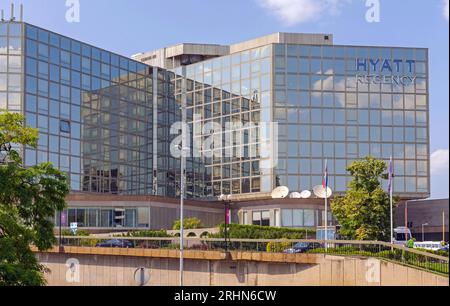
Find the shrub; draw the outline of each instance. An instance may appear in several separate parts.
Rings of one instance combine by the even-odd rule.
[[[267,250],[265,250],[269,253],[282,253],[286,250],[291,248],[292,246],[293,245],[289,242],[271,242],[267,244]]]
[[[183,224],[184,229],[199,229],[204,228],[201,221],[197,218],[185,218]],[[173,230],[180,230],[181,227],[180,220],[176,220],[173,226]]]
[[[85,240],[81,240],[80,242],[80,246],[85,247],[96,247],[96,245],[100,242],[102,241],[98,239],[87,239]]]
[[[207,244],[197,244],[190,247],[189,248],[190,250],[207,251],[209,250],[209,248]]]
[[[71,230],[68,230],[66,229],[62,231],[62,235],[64,236],[71,237],[77,236],[78,237],[86,237],[90,236],[90,233],[86,230],[77,230],[77,233],[75,234],[73,234]]]
[[[180,245],[178,244],[169,244],[165,246],[162,248],[172,250],[176,250],[180,249]]]
[[[416,249],[423,252],[424,252],[445,257],[449,257],[449,252],[447,251],[441,250],[437,251],[422,249]]]
[[[308,239],[315,239],[315,230],[299,229],[280,228],[274,227],[268,227],[249,225],[242,225],[232,224],[228,226],[228,234],[229,238],[234,239],[300,239],[306,239],[306,233],[308,233]],[[210,235],[211,238],[224,238],[224,231],[225,227],[224,224],[221,224],[219,233],[217,234]]]
[[[115,235],[115,237],[120,237],[124,238],[128,237],[133,238],[131,237],[142,238],[167,238],[172,237],[171,235],[166,232],[168,231],[163,230],[157,231],[153,231],[147,230],[149,231],[136,231],[125,233],[126,234]]]

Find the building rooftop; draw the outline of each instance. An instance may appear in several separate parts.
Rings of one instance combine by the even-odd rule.
[[[330,34],[316,34],[294,33],[282,33],[278,32],[273,34],[230,45],[207,44],[189,43],[183,43],[156,50],[140,53],[132,56],[133,59],[140,61],[149,65],[168,69],[172,69],[180,66],[187,65],[206,60],[211,58],[224,56],[267,45],[279,43],[314,45],[333,45],[333,36]]]

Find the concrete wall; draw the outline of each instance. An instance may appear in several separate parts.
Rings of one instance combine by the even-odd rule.
[[[186,259],[185,264],[185,283],[189,286],[394,286],[449,286],[448,278],[393,264],[371,259],[348,258],[319,255],[306,255],[297,258],[297,262],[284,263],[268,262],[265,256],[260,255],[258,260],[224,260]],[[51,273],[47,274],[46,278],[49,286],[135,286],[134,273],[139,267],[145,267],[151,276],[148,286],[177,286],[179,279],[179,260],[175,258],[158,258],[102,255],[43,253],[36,254],[40,262],[50,269]],[[66,263],[70,258],[75,259],[74,274],[71,273]],[[302,263],[297,263],[300,258]]]

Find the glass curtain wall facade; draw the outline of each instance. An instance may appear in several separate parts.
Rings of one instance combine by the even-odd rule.
[[[27,166],[49,161],[69,175],[71,190],[75,192],[109,193],[113,194],[136,195],[156,194],[166,196],[174,196],[174,177],[167,174],[173,162],[168,152],[169,122],[173,119],[174,99],[169,99],[172,74],[112,53],[25,23],[0,23],[0,108],[24,113],[27,125],[39,129],[39,141],[37,149],[24,148],[24,161]],[[153,131],[157,131],[155,143]],[[154,114],[155,108],[159,114]]]
[[[393,156],[395,175],[394,188],[395,194],[408,198],[413,197],[428,196],[430,191],[429,172],[429,152],[428,55],[426,49],[338,46],[313,46],[277,44],[274,50],[274,118],[279,124],[279,159],[276,175],[280,184],[288,186],[292,191],[301,190],[309,190],[323,182],[324,162],[328,158],[328,166],[330,187],[338,193],[344,192],[351,179],[346,169],[353,161],[370,156],[388,161]],[[365,79],[369,74],[372,79]]]
[[[28,126],[39,128],[40,133],[38,149],[26,148],[23,153],[26,166],[48,161],[69,174],[72,191],[136,195],[180,196],[180,159],[172,156],[171,142],[180,134],[170,132],[173,123],[185,120],[189,125],[191,153],[200,153],[187,159],[187,192],[189,198],[200,198],[230,194],[243,194],[272,191],[276,186],[286,185],[293,191],[310,190],[322,182],[324,162],[328,158],[330,188],[341,194],[351,179],[345,169],[351,162],[370,155],[387,161],[393,156],[395,174],[394,193],[404,198],[424,198],[430,194],[428,50],[413,48],[272,44],[185,66],[170,71],[145,65],[135,61],[25,23],[0,22],[0,108],[25,113]],[[266,144],[269,133],[261,126],[274,121],[278,125],[269,129],[279,137]],[[227,124],[236,124],[232,132],[226,130]]]
[[[22,25],[17,23],[10,24],[0,23],[0,109],[7,109],[11,111],[18,112],[22,111],[22,91],[23,85],[22,80],[23,64],[22,66],[23,57]]]
[[[263,122],[275,121],[278,125],[278,157],[274,164],[274,172],[261,172],[260,129],[242,129],[228,144],[226,132],[196,130],[193,136],[194,142],[199,142],[204,154],[206,195],[241,194],[256,192],[269,192],[277,186],[288,186],[291,191],[311,190],[322,183],[325,159],[328,163],[330,187],[337,193],[344,193],[351,179],[346,169],[353,161],[370,156],[388,161],[393,156],[395,175],[394,189],[396,194],[406,198],[427,197],[430,191],[428,73],[428,51],[424,49],[384,47],[320,46],[282,44],[274,44],[187,66],[184,74],[181,68],[176,71],[178,75],[185,75],[187,79],[186,94],[187,120],[192,126],[199,122],[201,127],[215,122],[223,127],[228,122],[254,123],[258,126]],[[208,157],[210,149],[203,146],[207,138],[214,135],[214,149],[219,154]],[[232,150],[231,159],[226,154],[226,150]]]
[[[177,100],[181,100],[183,92],[181,78],[186,77],[186,120],[189,125],[192,141],[191,148],[195,146],[199,152],[200,156],[188,162],[188,173],[194,172],[193,179],[188,178],[188,190],[194,189],[193,196],[198,197],[213,196],[217,197],[222,194],[239,194],[263,192],[269,192],[273,189],[271,173],[264,165],[262,138],[263,129],[260,122],[271,122],[271,84],[272,46],[268,45],[262,48],[258,48],[206,61],[175,70],[176,75],[181,76],[176,87]]]
[[[79,228],[98,229],[122,228],[125,229],[147,229],[150,225],[150,211],[148,207],[138,207],[126,208],[110,207],[96,208],[88,206],[86,207],[64,209],[63,215],[67,218],[63,227],[76,222]],[[54,222],[56,226],[59,226],[59,216],[56,216]]]

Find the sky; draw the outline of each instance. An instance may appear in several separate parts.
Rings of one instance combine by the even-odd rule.
[[[24,19],[28,22],[126,56],[183,42],[230,44],[276,32],[333,33],[335,44],[370,45],[418,47],[430,48],[430,78],[432,198],[449,198],[449,0],[239,0],[38,0],[1,0],[0,7],[6,10],[5,16],[9,18],[9,3],[24,4]],[[367,19],[368,11],[377,13]]]

